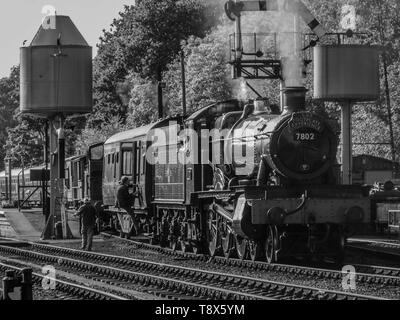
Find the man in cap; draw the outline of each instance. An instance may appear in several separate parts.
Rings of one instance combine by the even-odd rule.
[[[81,219],[81,226],[82,244],[81,249],[84,250],[91,251],[93,239],[97,216],[97,212],[94,206],[93,206],[88,198],[84,198],[84,203],[79,209],[75,216],[79,216]]]
[[[124,209],[125,209],[129,214],[134,203],[134,195],[129,193],[129,178],[125,176],[121,178],[120,183],[120,187],[118,188],[117,195],[117,207]]]
[[[121,178],[120,182],[120,186],[117,191],[117,196],[116,207],[123,209],[131,216],[136,234],[138,233],[138,229],[139,229],[138,225],[137,220],[132,209],[134,205],[135,199],[135,195],[129,192],[130,182],[128,177],[125,176]]]

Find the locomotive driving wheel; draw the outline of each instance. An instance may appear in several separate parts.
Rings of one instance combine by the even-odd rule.
[[[239,259],[244,260],[246,260],[248,257],[249,248],[248,241],[239,235],[236,235],[235,237],[235,241],[237,254]]]
[[[181,243],[177,238],[176,240],[175,238],[170,240],[170,246],[173,251],[180,251],[181,249]]]
[[[193,250],[192,246],[186,241],[181,240],[180,243],[180,247],[182,252],[187,253],[192,252]]]
[[[250,240],[249,243],[249,251],[250,259],[253,261],[261,261],[263,257],[263,248],[262,243],[259,242],[254,240]]]
[[[234,237],[231,230],[227,227],[226,232],[226,233],[222,238],[222,247],[224,255],[227,258],[231,258],[234,256],[235,252],[235,242]]]
[[[220,255],[221,251],[221,240],[219,228],[219,224],[220,222],[218,216],[214,210],[210,210],[208,214],[208,240],[207,238],[209,248],[209,252],[211,256],[216,256]]]
[[[271,264],[276,262],[276,257],[275,252],[277,248],[277,239],[278,233],[276,227],[271,225],[267,227],[267,237],[264,244],[265,250],[265,254],[267,262]]]
[[[199,244],[195,243],[196,244],[192,244],[191,247],[191,251],[195,254],[200,254],[202,252],[201,247]]]

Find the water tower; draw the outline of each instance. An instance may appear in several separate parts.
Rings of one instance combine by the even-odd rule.
[[[367,45],[341,44],[335,45],[322,45],[314,47],[314,98],[324,101],[332,101],[341,103],[342,163],[342,184],[352,184],[352,128],[351,123],[352,105],[357,102],[375,101],[379,98],[380,94],[379,57],[379,47]]]
[[[92,108],[92,50],[72,21],[68,16],[60,16],[56,15],[47,17],[45,21],[40,27],[29,46],[21,48],[20,101],[20,109],[21,113],[48,119],[48,133],[50,145],[50,216],[43,234],[43,238],[52,238],[57,234],[56,226],[62,224],[63,238],[69,237],[70,233],[66,219],[63,195],[65,174],[64,170],[65,152],[64,122],[66,117],[77,114],[83,114],[91,112]],[[46,159],[48,154],[45,150]]]

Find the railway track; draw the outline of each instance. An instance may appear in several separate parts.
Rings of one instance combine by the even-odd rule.
[[[56,279],[56,284],[55,289],[48,293],[51,297],[56,295],[58,300],[83,300],[81,299],[90,300],[126,300],[125,298],[120,296],[109,293],[104,291],[98,290],[67,281]],[[32,273],[32,282],[34,291],[45,291],[42,287],[42,282],[45,277],[44,275],[37,273]],[[0,271],[3,275],[7,271],[14,271],[16,275],[21,274],[22,268],[16,266],[11,264],[0,263]],[[1,294],[3,289],[0,289]]]
[[[245,268],[251,270],[265,271],[267,272],[271,271],[313,277],[321,279],[342,279],[343,275],[342,270],[335,270],[327,268],[316,268],[307,266],[303,266],[284,264],[269,264],[265,262],[258,262],[236,259],[227,259],[224,257],[213,257],[210,261],[210,256],[206,255],[200,255],[192,253],[186,253],[179,251],[175,251],[168,248],[163,248],[146,243],[121,238],[108,234],[104,234],[130,243],[137,248],[143,248],[155,251],[163,254],[192,259],[200,261],[209,261],[217,265],[225,267],[230,267]],[[372,283],[386,285],[400,286],[400,269],[375,266],[371,266],[358,264],[352,264],[356,269],[355,279],[357,283]]]
[[[387,258],[391,260],[398,261],[400,260],[400,244],[398,243],[380,241],[368,240],[353,240],[346,245],[347,248],[351,250],[361,251],[369,254],[373,254],[378,256]]]
[[[400,278],[400,268],[395,268],[380,266],[371,265],[359,264],[353,264],[353,265],[356,269],[357,272],[367,274],[373,274],[392,277]]]
[[[226,300],[313,300],[382,300],[378,297],[349,293],[341,291],[323,290],[316,288],[272,281],[218,272],[213,272],[190,268],[116,256],[88,252],[40,244],[33,244],[28,250],[11,247],[0,247],[0,254],[8,256],[17,257],[43,263],[52,264],[58,268],[65,267],[84,274],[89,277],[101,277],[108,282],[117,283],[121,286],[127,288],[139,285],[145,292],[157,295],[162,291],[166,297],[172,297],[176,299],[189,299],[187,298]]]

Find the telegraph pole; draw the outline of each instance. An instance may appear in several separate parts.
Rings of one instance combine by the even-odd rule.
[[[163,117],[163,88],[165,87],[165,83],[162,82],[162,76],[161,67],[158,67],[158,72],[157,70],[158,76],[157,78],[158,82],[158,115],[159,119],[162,119]]]
[[[183,113],[183,117],[185,117],[187,113],[186,96],[186,84],[185,65],[185,57],[184,52],[185,51],[181,50],[181,63],[182,81],[182,103]]]

